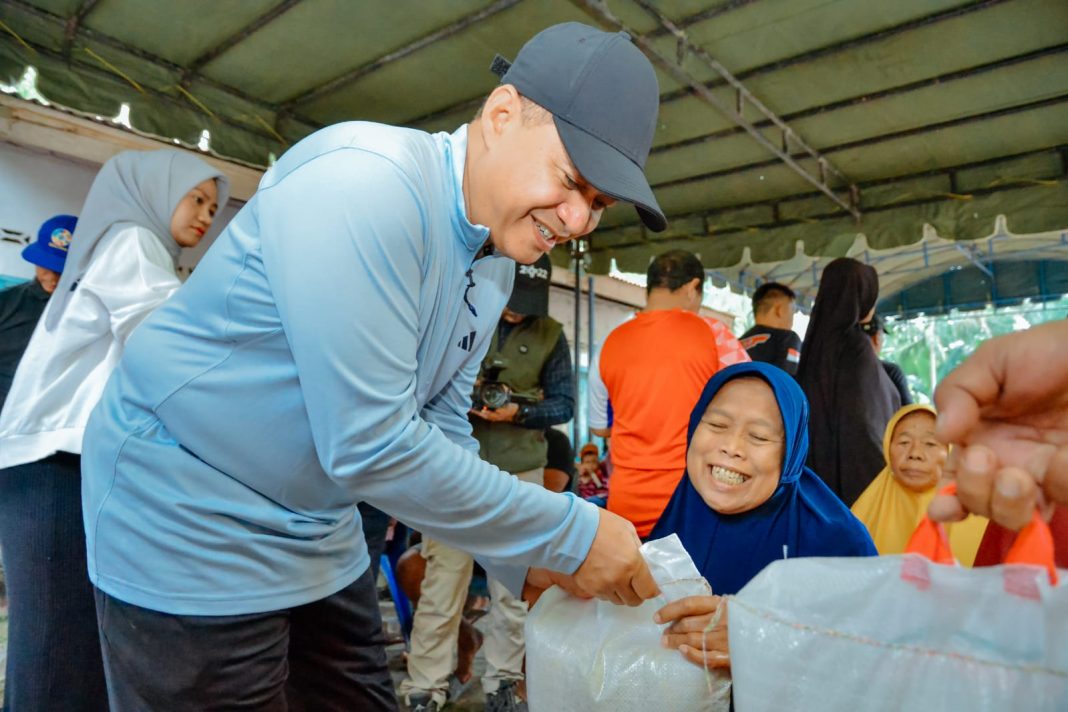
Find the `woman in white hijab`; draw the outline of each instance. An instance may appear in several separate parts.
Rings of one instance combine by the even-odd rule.
[[[88,579],[80,494],[80,456],[85,425],[133,330],[180,286],[176,270],[180,248],[196,246],[211,226],[217,207],[226,203],[228,182],[221,173],[190,153],[168,149],[146,152],[123,152],[106,162],[92,184],[75,231],[63,275],[20,362],[0,418],[0,540],[9,597],[9,627],[4,708],[9,712],[36,710],[106,710],[107,705],[92,588]]]

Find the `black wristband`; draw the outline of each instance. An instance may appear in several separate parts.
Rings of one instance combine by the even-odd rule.
[[[512,421],[516,424],[522,424],[529,415],[530,407],[528,404],[520,404]]]

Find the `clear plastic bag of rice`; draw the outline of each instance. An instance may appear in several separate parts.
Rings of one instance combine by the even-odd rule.
[[[710,588],[675,535],[644,544],[641,549],[662,594],[634,608],[601,601],[576,599],[557,587],[545,591],[526,619],[527,685],[530,712],[553,712],[607,710],[615,712],[728,712],[730,703],[730,673],[708,672],[688,661],[676,650],[662,648],[660,640],[664,627],[653,622],[654,613],[669,602],[689,596],[712,594]]]

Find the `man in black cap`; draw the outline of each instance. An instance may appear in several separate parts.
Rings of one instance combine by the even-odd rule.
[[[35,278],[22,284],[0,291],[0,411],[10,389],[17,367],[51,295],[54,291],[63,270],[72,234],[78,219],[70,215],[56,215],[44,222],[39,229],[37,240],[22,250],[22,258],[35,266]]]
[[[396,701],[381,641],[378,607],[356,503],[363,500],[434,538],[469,552],[516,595],[553,585],[632,606],[657,593],[630,523],[580,500],[523,482],[480,459],[468,418],[475,379],[511,290],[516,263],[532,264],[555,245],[590,233],[613,201],[631,202],[653,231],[666,225],[642,171],[656,127],[659,90],[653,67],[626,36],[570,22],[541,32],[526,44],[474,119],[451,134],[435,134],[363,122],[327,126],[291,148],[266,172],[255,194],[220,235],[183,288],[138,328],[88,424],[82,466],[89,574],[95,586],[112,710],[237,708],[395,710]]]
[[[902,406],[912,404],[913,400],[906,375],[900,366],[892,361],[884,360],[880,358],[880,362],[887,375],[893,383],[900,396]],[[880,315],[874,314],[871,320],[861,323],[860,328],[870,337],[875,354],[881,357],[881,352],[884,346],[887,329],[885,321]]]
[[[481,458],[526,482],[543,485],[548,446],[543,429],[570,421],[573,416],[573,370],[563,325],[548,315],[551,262],[546,254],[532,265],[516,264],[515,287],[494,334],[476,386],[471,419]],[[428,565],[414,621],[408,665],[409,676],[401,689],[411,710],[439,710],[445,703],[455,662],[459,624],[474,562],[469,554],[430,538],[424,538],[423,553]],[[493,578],[488,579],[492,603],[487,619],[484,653],[487,668],[482,678],[487,712],[508,712],[526,709],[517,691],[523,676],[524,643],[523,630],[527,606]]]

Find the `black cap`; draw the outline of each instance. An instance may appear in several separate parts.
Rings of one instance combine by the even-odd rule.
[[[880,332],[885,334],[889,332],[884,318],[877,314],[875,314],[870,321],[866,322],[860,324],[861,329],[866,333],[872,336]]]
[[[610,33],[576,22],[570,22],[548,27],[524,44],[512,65],[498,56],[491,67],[503,83],[512,84],[519,93],[552,113],[558,133],[572,161],[585,179],[601,192],[618,200],[634,204],[644,224],[653,231],[663,231],[668,225],[643,172],[656,128],[659,102],[659,87],[652,65],[624,32]]]
[[[548,314],[550,283],[552,264],[548,255],[543,255],[536,262],[530,265],[516,264],[516,272],[513,291],[506,308],[512,311],[525,316],[544,316]]]

